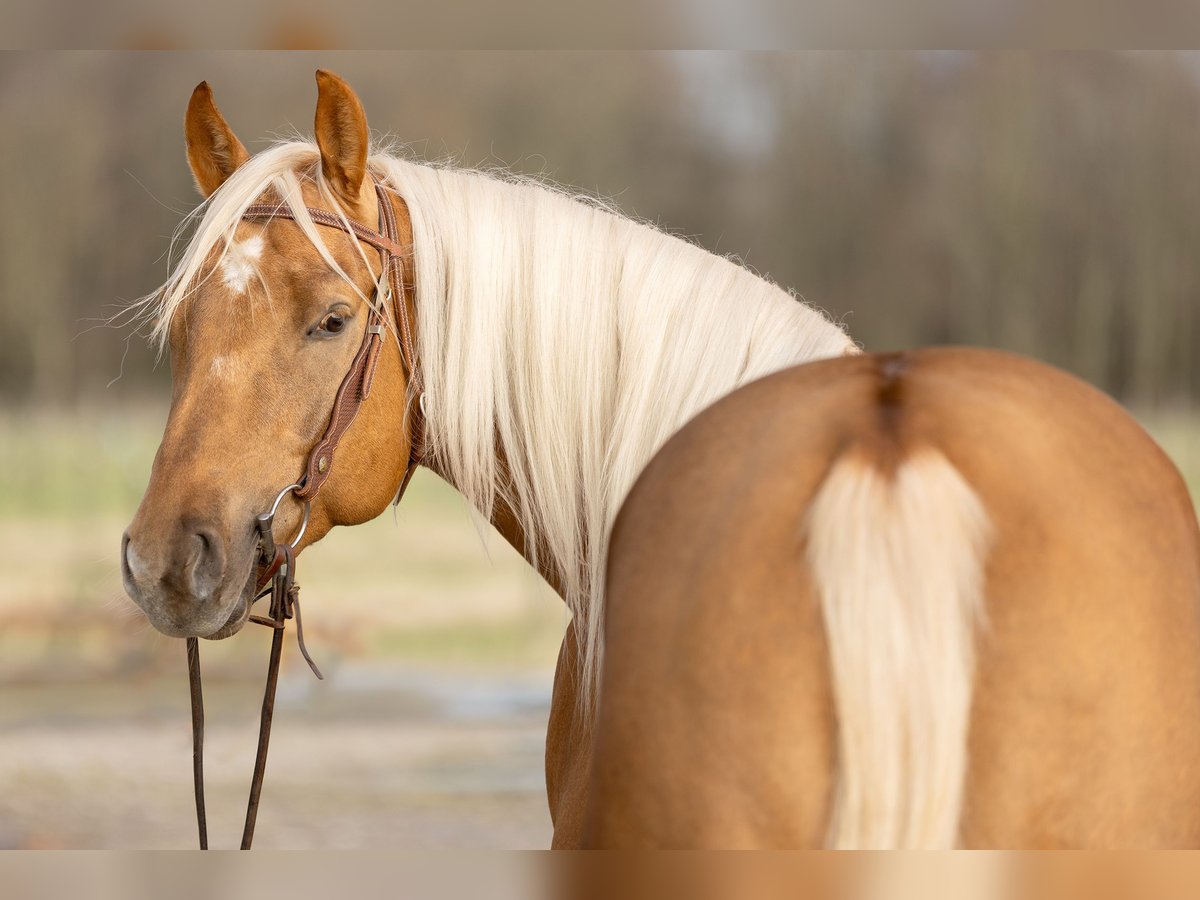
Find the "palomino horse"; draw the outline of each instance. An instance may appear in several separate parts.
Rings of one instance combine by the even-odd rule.
[[[535,184],[370,154],[363,108],[344,81],[319,72],[315,143],[283,142],[251,158],[200,85],[185,117],[189,164],[204,197],[192,239],[166,284],[143,303],[159,343],[171,349],[174,399],[148,488],[122,546],[126,588],[157,628],[172,636],[230,637],[246,623],[255,585],[255,516],[303,472],[370,322],[382,256],[350,233],[347,220],[380,229],[379,184],[408,257],[403,294],[384,310],[390,335],[407,322],[416,330],[412,357],[387,340],[368,396],[338,449],[299,547],[381,513],[401,486],[418,439],[425,464],[461,491],[562,595],[572,612],[555,682],[545,764],[556,846],[1200,846],[1200,536],[1184,484],[1166,457],[1118,406],[1070,376],[1013,356],[965,349],[862,356],[835,323],[737,265],[591,204]],[[276,520],[281,541],[297,530],[301,507],[285,499]],[[269,203],[290,217],[245,216]]]

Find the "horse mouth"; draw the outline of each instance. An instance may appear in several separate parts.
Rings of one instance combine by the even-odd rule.
[[[222,640],[239,633],[249,619],[253,600],[255,595],[257,568],[252,567],[238,599],[234,604],[224,625],[212,633],[203,637],[208,640]]]

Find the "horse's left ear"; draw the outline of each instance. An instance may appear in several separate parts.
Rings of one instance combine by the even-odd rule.
[[[369,133],[365,113],[359,99],[347,83],[336,75],[325,70],[318,70],[316,76],[318,87],[318,97],[315,117],[315,137],[320,150],[323,176],[340,198],[352,207],[364,201],[363,190],[367,172]]]
[[[207,198],[240,166],[249,159],[249,153],[235,135],[215,105],[212,92],[207,82],[201,82],[194,90],[189,102],[185,118],[185,135],[188,160],[197,188],[203,197]]]

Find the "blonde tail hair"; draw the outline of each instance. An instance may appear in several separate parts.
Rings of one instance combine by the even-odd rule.
[[[939,451],[924,448],[903,460],[890,474],[861,453],[853,453],[836,461],[811,506],[807,523],[808,557],[822,607],[829,650],[837,724],[837,770],[828,842],[834,848],[885,849],[953,848],[957,842],[967,764],[967,741],[973,684],[975,631],[984,614],[984,563],[990,531],[988,516],[972,487]]]

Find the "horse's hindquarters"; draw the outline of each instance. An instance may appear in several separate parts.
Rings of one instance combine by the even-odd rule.
[[[829,572],[813,573],[804,531],[815,500],[842,459],[866,459],[886,485],[913,459],[933,450],[961,480],[985,512],[990,534],[978,561],[984,574],[982,620],[973,628],[974,684],[946,684],[966,691],[970,712],[958,842],[968,846],[1200,846],[1200,541],[1187,493],[1170,462],[1118,406],[1070,376],[1026,360],[984,351],[946,350],[828,361],[794,369],[749,386],[714,406],[676,436],[649,466],[621,512],[610,551],[606,660],[588,816],[588,840],[597,845],[819,846],[827,840],[832,812],[841,801],[845,732],[865,712],[831,678]],[[940,573],[921,571],[868,599],[889,607],[858,611],[864,646],[878,646],[856,665],[877,666],[896,603],[920,609],[915,593]],[[921,735],[947,734],[911,696],[893,730],[910,730],[892,743],[908,755],[921,752]],[[926,570],[949,562],[936,553],[948,540],[918,516],[908,527]],[[900,647],[892,678],[920,684],[931,651]],[[935,598],[922,622],[965,622]],[[970,672],[935,666],[933,684],[969,680]],[[916,642],[912,628],[891,632],[893,640]],[[913,797],[892,800],[911,809]]]

